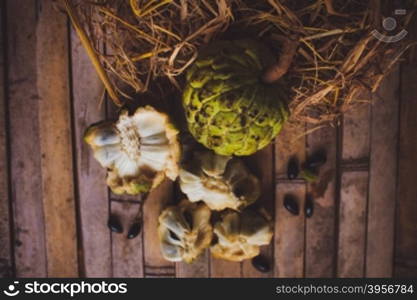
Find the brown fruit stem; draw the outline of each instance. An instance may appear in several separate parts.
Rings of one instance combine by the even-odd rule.
[[[109,96],[115,105],[119,107],[123,107],[123,104],[118,97],[114,89],[112,84],[109,79],[106,72],[101,64],[99,59],[86,33],[80,24],[78,16],[76,12],[73,7],[71,0],[64,0],[64,5],[72,24],[78,35],[82,44],[86,51],[98,75],[105,87],[107,91]]]
[[[283,49],[279,59],[277,63],[271,66],[264,74],[262,79],[266,83],[272,83],[280,79],[284,75],[286,74],[292,62],[297,50],[299,42],[298,39],[291,39],[286,37],[280,36],[274,36],[279,40],[283,41]]]

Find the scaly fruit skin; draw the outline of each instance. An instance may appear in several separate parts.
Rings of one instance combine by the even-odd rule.
[[[199,142],[221,155],[236,155],[240,156],[249,155],[268,145],[279,132],[288,115],[287,108],[285,102],[286,96],[285,89],[279,83],[267,84],[262,82],[261,77],[266,68],[274,63],[274,58],[268,49],[257,41],[251,40],[238,40],[236,41],[220,41],[212,44],[202,51],[196,61],[187,72],[187,83],[183,95],[183,105],[185,109],[189,130]]]

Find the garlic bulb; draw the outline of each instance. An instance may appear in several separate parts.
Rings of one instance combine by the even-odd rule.
[[[237,262],[257,256],[260,252],[260,246],[269,244],[271,241],[273,233],[271,224],[267,218],[258,213],[248,210],[246,210],[240,213],[233,211],[228,211],[223,214],[222,220],[216,223],[214,227],[214,232],[218,239],[216,244],[211,247],[211,252],[215,258],[219,258],[231,261],[237,261]]]
[[[213,210],[221,210],[228,208],[239,210],[256,201],[260,193],[260,184],[258,179],[253,175],[249,171],[240,159],[227,156],[218,155],[211,151],[205,151],[201,152],[196,152],[193,159],[182,164],[179,174],[180,184],[181,189],[187,196],[190,201],[195,202],[202,200]]]
[[[125,111],[121,113],[118,121],[114,123],[106,121],[90,126],[86,131],[84,138],[94,151],[94,156],[101,165],[108,169],[107,183],[114,193],[119,194],[125,193],[130,194],[136,194],[148,191],[159,184],[166,176],[174,181],[178,174],[178,163],[180,155],[180,149],[177,137],[178,132],[170,122],[167,115],[159,112],[149,106],[137,108],[135,113],[131,116]]]
[[[210,244],[212,239],[212,227],[210,224],[210,219],[211,213],[208,207],[202,203],[197,204],[184,200],[177,206],[172,206],[165,209],[159,217],[159,223],[158,232],[161,245],[161,250],[165,259],[175,262],[182,261],[189,263],[193,262]]]

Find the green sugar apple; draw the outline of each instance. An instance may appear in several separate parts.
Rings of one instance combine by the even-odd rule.
[[[262,81],[262,76],[266,68],[272,65],[275,61],[274,57],[267,47],[257,41],[246,39],[248,40],[225,41],[219,41],[212,44],[200,52],[199,56],[186,73],[186,86],[183,93],[183,103],[190,132],[203,145],[221,155],[236,155],[240,156],[249,155],[267,146],[280,131],[283,124],[288,116],[286,101],[287,94],[284,86],[278,82],[267,84]]]

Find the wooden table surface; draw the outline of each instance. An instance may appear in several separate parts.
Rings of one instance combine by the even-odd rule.
[[[272,272],[260,273],[254,269],[249,261],[234,263],[214,259],[207,253],[192,265],[166,262],[161,256],[156,235],[157,218],[162,208],[174,198],[174,185],[167,181],[154,191],[144,205],[144,229],[138,238],[129,240],[123,235],[111,233],[106,225],[109,212],[122,216],[124,228],[128,227],[140,205],[141,197],[122,197],[111,194],[105,184],[105,172],[94,159],[90,150],[81,138],[87,125],[115,115],[112,105],[100,105],[103,88],[65,15],[54,8],[49,0],[9,0],[0,2],[0,277],[77,277],[363,277],[417,277],[417,57],[401,64],[385,81],[376,94],[364,96],[375,100],[373,105],[366,105],[360,110],[346,114],[338,127],[323,128],[291,144],[292,137],[303,134],[309,127],[297,130],[285,129],[272,145],[245,160],[261,179],[263,187],[262,203],[275,218],[273,243],[261,250],[272,262]],[[286,167],[289,157],[296,155],[301,161],[319,149],[326,149],[328,161],[321,171],[320,182],[308,185],[304,180],[286,180]],[[283,207],[283,196],[291,192],[303,203],[307,193],[314,194],[315,207],[313,217],[292,216]],[[408,34],[416,38],[417,30]]]

